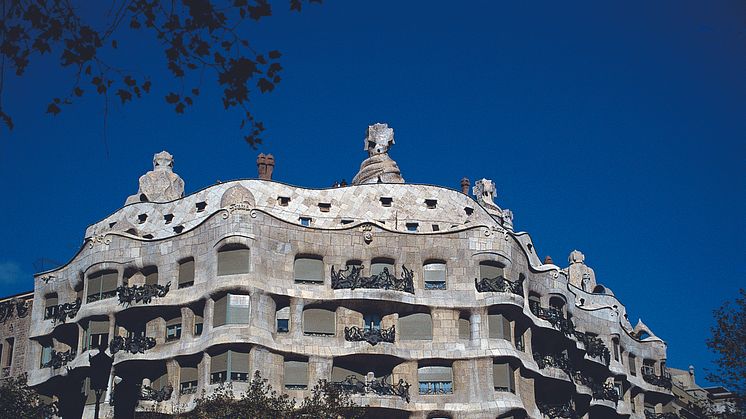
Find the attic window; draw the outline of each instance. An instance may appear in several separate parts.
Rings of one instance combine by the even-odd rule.
[[[146,239],[153,239],[154,236],[151,234],[148,234],[141,236]]]
[[[345,225],[350,224],[354,222],[354,220],[350,219],[342,219],[341,222],[341,224]]]
[[[114,222],[110,222],[109,224],[109,228],[113,228],[117,223],[115,220]]]
[[[425,203],[428,209],[435,209],[437,205],[437,200],[435,199],[425,199]]]
[[[167,224],[171,223],[174,217],[174,215],[172,214],[167,214],[163,216],[165,217],[164,218],[165,224]]]
[[[323,212],[329,212],[331,207],[331,203],[319,203],[318,206],[320,211]]]
[[[310,226],[312,219],[309,217],[300,217],[299,220],[301,224],[302,225],[307,227]]]
[[[288,206],[288,205],[290,201],[290,197],[278,196],[277,200],[279,205],[282,206]]]
[[[527,243],[527,249],[528,247],[529,252],[533,252],[533,245],[529,243],[528,245]]]
[[[197,212],[202,212],[205,210],[207,203],[203,201],[201,202],[196,203],[196,206]]]
[[[417,223],[411,222],[413,223],[406,223],[406,227],[407,231],[414,232],[418,231],[419,224]]]
[[[473,208],[467,206],[467,207],[464,208],[464,210],[467,216],[473,215],[472,214],[474,210]]]
[[[138,217],[138,222],[141,224],[145,223],[147,219],[147,214],[139,214]]]
[[[125,231],[125,232],[132,235],[137,235],[137,231],[133,228],[131,228]]]
[[[393,198],[389,197],[382,197],[381,196],[380,201],[383,207],[391,207],[392,205]]]
[[[439,225],[437,224],[433,224],[432,227],[432,231],[434,232],[439,231]]]
[[[178,226],[173,227],[173,231],[176,233],[180,233],[184,230],[184,226],[180,225]]]

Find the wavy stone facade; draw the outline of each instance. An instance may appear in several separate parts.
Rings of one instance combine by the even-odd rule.
[[[431,185],[368,182],[330,189],[305,189],[268,180],[243,180],[221,183],[169,202],[152,202],[141,192],[154,190],[144,175],[137,200],[87,229],[84,246],[66,266],[36,275],[27,364],[30,385],[58,399],[62,410],[92,418],[94,397],[89,389],[90,357],[101,349],[114,358],[108,386],[102,397],[102,415],[110,415],[113,409],[155,409],[166,412],[189,409],[202,390],[210,391],[228,380],[239,394],[255,370],[298,400],[320,379],[331,380],[350,393],[358,404],[370,406],[371,417],[403,418],[590,417],[663,417],[662,408],[672,397],[665,367],[666,345],[643,324],[630,325],[625,308],[608,289],[598,284],[580,252],[573,252],[566,269],[540,260],[528,233],[512,231],[512,213],[494,204],[494,184],[486,179],[476,183],[476,200],[462,192]],[[164,170],[164,155],[158,155],[160,170]],[[165,162],[170,174],[173,160]]]

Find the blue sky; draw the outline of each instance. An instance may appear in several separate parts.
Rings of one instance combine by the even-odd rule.
[[[238,114],[222,111],[216,84],[206,77],[199,102],[184,115],[176,115],[162,98],[174,85],[156,46],[145,35],[120,35],[121,66],[153,79],[153,94],[123,107],[112,101],[104,129],[102,98],[86,97],[54,118],[43,113],[50,98],[64,94],[71,79],[48,58],[32,63],[24,78],[7,77],[3,102],[17,123],[12,133],[0,127],[0,173],[4,198],[0,210],[0,293],[8,294],[32,288],[33,262],[42,257],[64,262],[73,256],[82,242],[85,227],[118,209],[137,188],[137,178],[151,167],[152,154],[165,148],[173,154],[188,193],[222,180],[256,177],[255,158],[259,151],[276,155],[275,179],[309,187],[329,187],[336,179],[352,179],[365,155],[362,149],[365,127],[379,121],[394,127],[397,143],[391,152],[408,182],[437,184],[457,188],[461,177],[494,179],[498,189],[498,204],[514,211],[516,229],[530,232],[540,255],[550,255],[563,267],[571,250],[583,250],[599,281],[610,287],[627,307],[633,324],[640,317],[668,344],[669,366],[684,368],[694,363],[701,383],[712,358],[705,346],[714,309],[744,286],[746,190],[746,3],[741,1],[573,2],[364,2],[326,1],[322,6],[307,6],[301,14],[286,13],[284,2],[276,3],[276,15],[246,29],[260,50],[282,50],[283,80],[276,91],[256,98],[253,112],[267,127],[264,146],[254,152],[241,139]]]

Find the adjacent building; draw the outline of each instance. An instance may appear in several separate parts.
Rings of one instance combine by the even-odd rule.
[[[140,187],[124,207],[87,228],[83,247],[65,266],[37,274],[24,325],[29,339],[25,358],[13,360],[16,369],[22,361],[30,385],[57,400],[61,412],[70,417],[92,417],[98,388],[102,415],[153,408],[166,413],[191,409],[196,397],[230,381],[238,394],[257,369],[276,388],[300,400],[319,379],[328,379],[350,393],[358,404],[370,406],[370,417],[403,418],[651,418],[665,417],[664,408],[673,400],[671,376],[666,367],[666,344],[643,323],[630,324],[624,305],[597,278],[580,251],[572,251],[564,268],[538,255],[529,233],[513,231],[513,213],[495,203],[495,185],[491,180],[462,181],[460,191],[431,185],[407,184],[389,152],[394,143],[393,130],[381,123],[369,127],[364,144],[368,155],[351,184],[324,189],[303,188],[272,181],[274,158],[262,155],[258,158],[259,178],[218,183],[184,197],[184,181],[173,171],[173,157],[165,152],[155,154],[153,170],[140,177]],[[113,361],[101,368],[94,356],[102,350]]]

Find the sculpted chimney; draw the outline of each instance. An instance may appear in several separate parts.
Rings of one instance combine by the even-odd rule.
[[[266,180],[271,180],[275,163],[273,155],[271,154],[264,155],[263,153],[260,153],[257,158],[257,163],[258,175],[259,179]]]
[[[469,195],[470,184],[470,180],[468,178],[464,177],[463,179],[462,177],[460,184],[462,193],[466,195]]]

